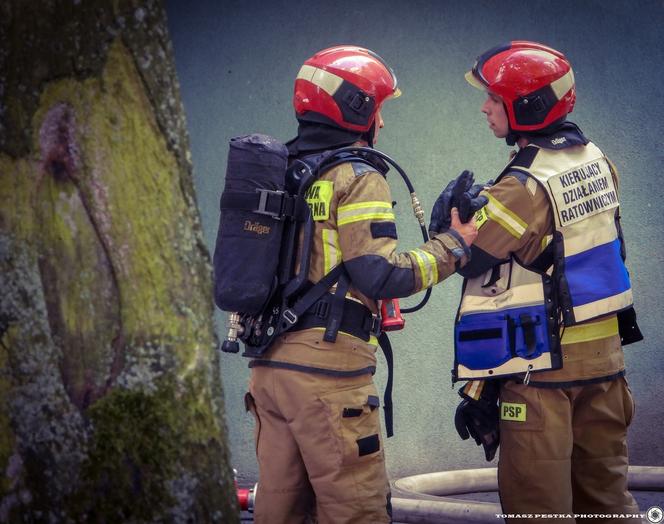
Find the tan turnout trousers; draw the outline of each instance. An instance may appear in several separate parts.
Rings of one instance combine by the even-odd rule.
[[[505,514],[634,514],[639,512],[637,504],[627,489],[627,428],[633,416],[634,404],[625,379],[621,377],[616,380],[566,388],[537,388],[513,381],[506,382],[501,389],[501,402],[525,406],[525,421],[501,419],[499,473],[500,500]],[[620,522],[641,523],[640,519],[526,518],[507,520],[511,523],[540,522],[545,523]]]
[[[385,468],[378,393],[369,373],[353,377],[335,376],[271,367],[254,367],[251,371],[250,391],[246,398],[248,408],[256,418],[255,434],[256,450],[260,473],[254,517],[255,524],[294,524],[316,522],[323,524],[378,524],[390,522],[389,484]],[[370,346],[355,339],[352,344],[343,344],[352,339],[342,335],[335,345],[337,359],[343,360],[343,346],[349,352]],[[289,341],[288,349],[312,353],[311,347]]]

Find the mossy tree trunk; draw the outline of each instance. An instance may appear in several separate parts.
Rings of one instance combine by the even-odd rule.
[[[238,520],[223,419],[223,403],[213,328],[209,255],[204,247],[194,193],[186,130],[163,6],[154,0],[7,0],[0,5],[0,522],[234,522]]]

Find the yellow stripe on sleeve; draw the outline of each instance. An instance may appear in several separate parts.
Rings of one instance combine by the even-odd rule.
[[[426,251],[421,251],[424,253],[428,260],[431,273],[431,281],[430,285],[434,285],[438,280],[438,272],[436,260],[434,256],[430,253]]]
[[[541,251],[543,252],[548,246],[553,239],[553,235],[546,235],[542,238],[541,245]]]
[[[340,226],[355,222],[367,220],[373,220],[394,221],[394,214],[392,210],[392,203],[381,201],[369,201],[350,204],[338,207],[337,212],[337,225]]]
[[[480,380],[472,380],[467,382],[463,389],[463,393],[475,400],[479,400],[484,386],[484,381]]]
[[[341,252],[339,244],[338,232],[335,230],[327,229],[323,229],[322,232],[323,247],[324,263],[324,273],[326,274],[339,264],[341,257]]]
[[[429,287],[437,281],[437,267],[435,259],[431,254],[419,249],[410,251],[417,262],[419,269],[422,282],[421,290]]]
[[[489,200],[489,202],[485,207],[488,217],[499,224],[511,234],[518,239],[522,237],[528,226],[520,217],[508,209],[494,197],[491,194],[485,193]]]
[[[379,208],[391,210],[393,205],[389,202],[381,201],[368,201],[366,202],[358,202],[356,203],[343,205],[338,207],[338,213],[342,213],[346,211],[359,209],[372,208]]]

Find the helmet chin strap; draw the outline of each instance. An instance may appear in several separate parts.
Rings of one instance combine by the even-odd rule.
[[[507,145],[511,147],[515,145],[519,137],[513,130],[508,119],[508,132],[505,138]],[[506,115],[508,115],[507,107],[503,99],[502,101],[504,110]]]
[[[375,119],[370,129],[361,135],[361,139],[365,140],[370,148],[373,148],[374,144],[375,132]]]
[[[519,134],[518,136],[510,127],[507,136],[506,134],[505,140],[508,146],[514,146],[519,138]]]

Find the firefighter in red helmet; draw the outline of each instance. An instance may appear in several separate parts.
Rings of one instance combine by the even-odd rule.
[[[321,51],[305,61],[298,74],[295,82],[293,103],[298,119],[327,124],[352,131],[368,133],[375,124],[376,116],[387,99],[401,96],[396,77],[393,72],[378,55],[369,50],[352,46],[338,46]]]
[[[618,518],[638,513],[637,503],[627,489],[627,430],[634,412],[633,399],[626,381],[622,346],[641,339],[634,312],[619,213],[617,172],[610,160],[566,117],[574,109],[576,88],[571,64],[562,53],[539,43],[517,40],[494,48],[481,55],[465,78],[487,94],[481,109],[493,134],[518,148],[494,184],[481,192],[489,201],[477,216],[479,235],[471,250],[473,259],[459,271],[466,279],[455,330],[455,372],[457,379],[470,379],[459,393],[463,398],[454,418],[462,439],[472,435],[491,461],[499,445],[498,480],[503,513],[523,515],[509,522],[575,522],[574,514],[609,514],[603,522],[641,522],[638,517]],[[534,513],[551,517],[533,518]]]
[[[292,329],[279,337],[262,358],[251,360],[251,379],[245,405],[255,416],[259,478],[254,517],[256,523],[302,523],[316,520],[322,524],[359,523],[373,524],[391,522],[390,490],[384,462],[383,438],[380,431],[379,396],[372,379],[376,366],[378,299],[408,296],[443,280],[468,261],[469,248],[477,232],[473,221],[461,223],[455,209],[450,229],[437,235],[416,250],[397,253],[397,232],[389,187],[385,179],[386,167],[378,157],[365,157],[362,162],[351,156],[323,171],[306,194],[315,222],[308,279],[313,285],[337,271],[341,273],[332,289],[300,316]],[[395,74],[378,55],[359,46],[337,46],[318,52],[304,63],[296,77],[293,103],[299,125],[297,136],[287,144],[292,161],[311,160],[343,146],[373,146],[383,122],[380,110],[385,101],[399,95]]]

